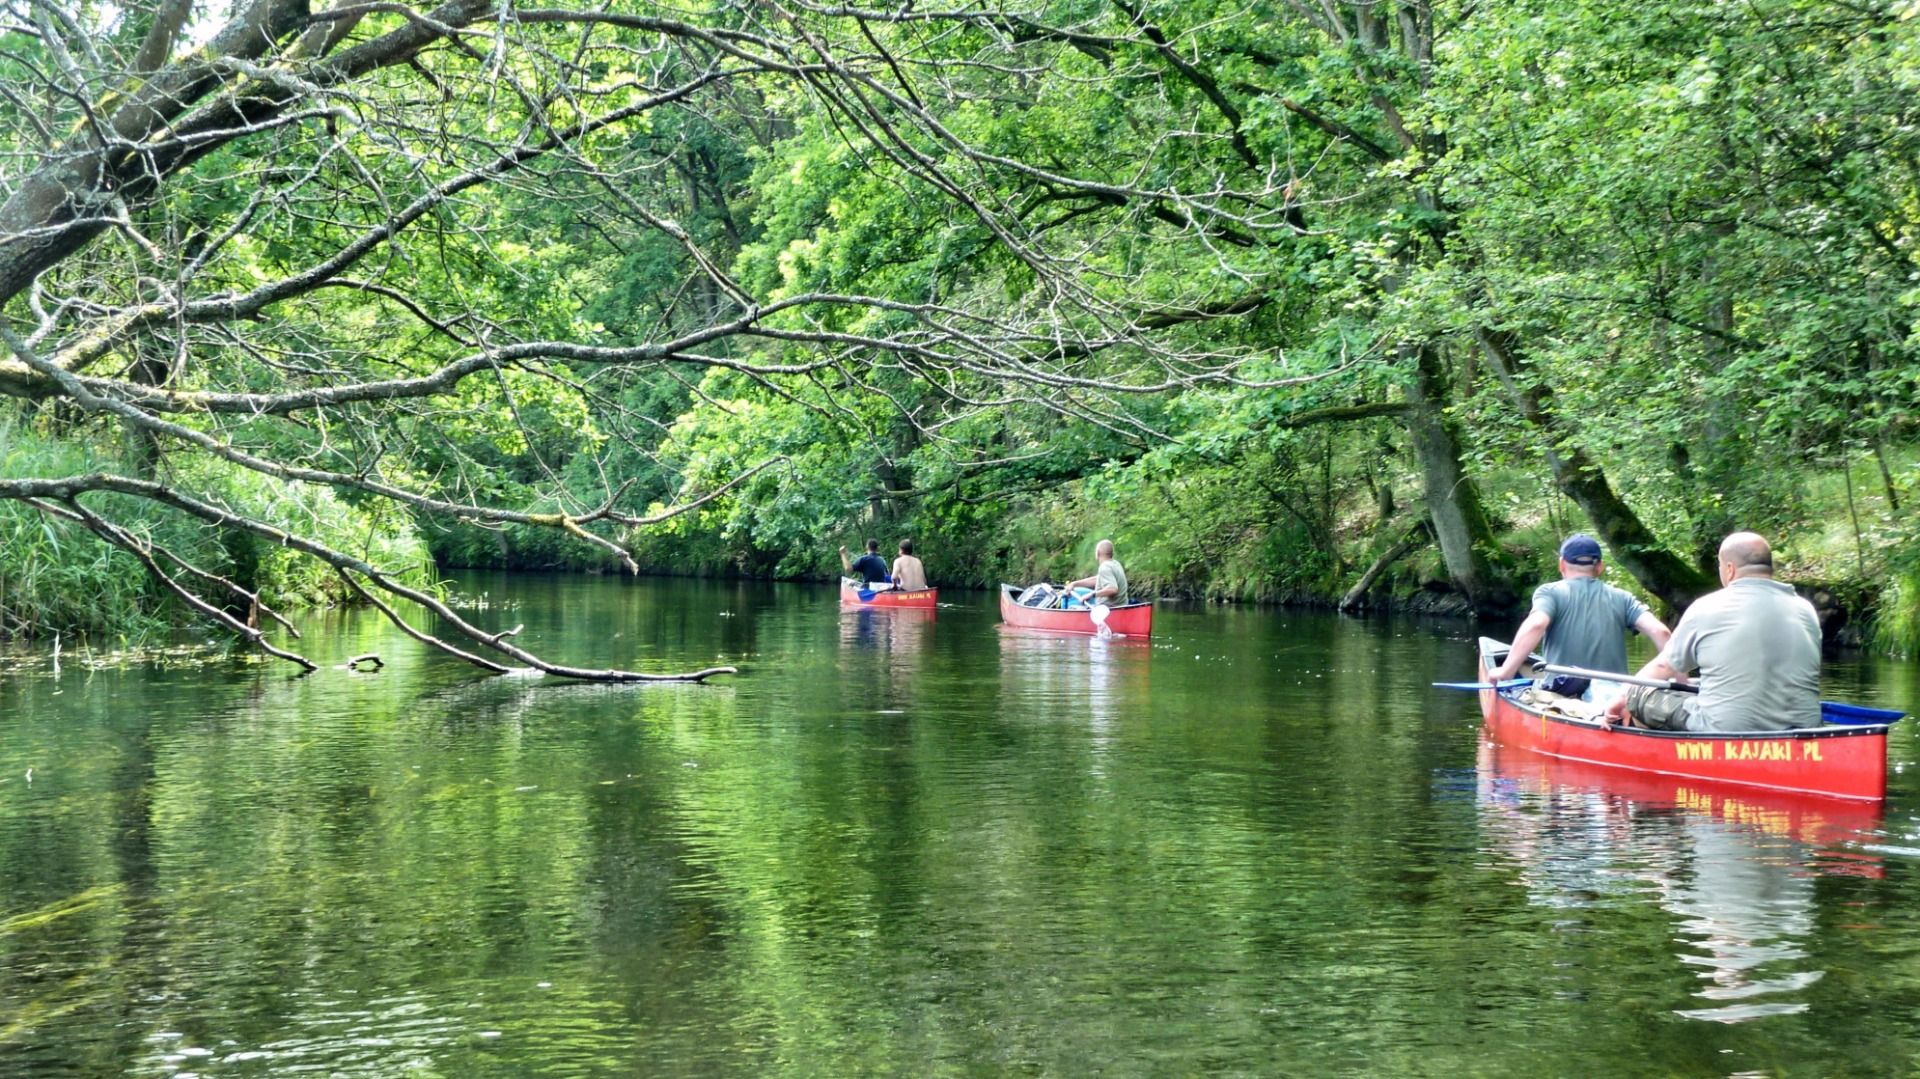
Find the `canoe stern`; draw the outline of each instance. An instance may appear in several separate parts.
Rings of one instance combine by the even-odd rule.
[[[843,606],[869,608],[896,609],[934,609],[937,605],[938,588],[903,591],[889,589],[873,592],[872,598],[863,600],[860,596],[858,584],[842,578],[840,590],[840,602]]]

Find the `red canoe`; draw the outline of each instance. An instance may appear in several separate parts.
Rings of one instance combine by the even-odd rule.
[[[936,607],[938,588],[931,588],[906,591],[887,589],[871,592],[872,598],[863,600],[860,596],[861,585],[843,577],[840,589],[840,601],[843,606],[885,608],[931,609]]]
[[[1002,583],[1000,598],[1000,608],[1004,624],[1025,628],[1084,634],[1096,634],[1099,630],[1088,610],[1064,610],[1023,607],[1017,601],[1021,591],[1018,587]],[[1152,606],[1149,601],[1109,607],[1107,627],[1114,634],[1129,637],[1149,637],[1152,625]]]
[[[1487,735],[1494,742],[1576,762],[1774,790],[1869,801],[1882,801],[1886,791],[1886,723],[1829,725],[1775,732],[1731,733],[1658,731],[1605,725],[1595,720],[1538,707],[1520,700],[1527,686],[1503,690],[1483,689],[1479,693]],[[1479,645],[1482,680],[1487,682],[1508,651],[1505,643],[1482,637]]]

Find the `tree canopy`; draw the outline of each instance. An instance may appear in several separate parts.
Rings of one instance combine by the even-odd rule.
[[[420,571],[423,544],[447,561],[503,557],[806,572],[830,537],[885,522],[941,540],[935,571],[981,581],[1093,527],[1131,536],[1166,583],[1228,573],[1263,594],[1337,594],[1432,537],[1446,585],[1483,613],[1510,610],[1527,574],[1501,533],[1533,519],[1583,518],[1648,593],[1676,608],[1713,584],[1701,561],[1729,527],[1803,527],[1814,473],[1868,454],[1881,477],[1866,511],[1882,567],[1920,581],[1903,478],[1915,395],[1916,8],[1906,1],[1657,4],[1030,1],[871,9],[780,0],[569,9],[492,4],[93,4],[8,0],[0,33],[0,428],[21,448],[0,469],[0,526],[80,529],[137,563],[164,593],[264,649],[305,662],[261,622],[291,590],[261,552],[309,566],[310,590],[366,599],[480,666],[623,679],[540,658],[450,607]]]

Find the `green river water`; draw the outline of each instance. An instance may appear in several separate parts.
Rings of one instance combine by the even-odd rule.
[[[364,611],[310,618],[304,648],[329,664],[371,650],[389,661],[377,675],[244,663],[89,671],[70,647],[58,677],[41,661],[0,672],[0,1076],[1717,1075],[1912,1075],[1920,1065],[1920,755],[1909,722],[1892,739],[1892,794],[1882,814],[1567,776],[1481,748],[1476,700],[1427,683],[1472,676],[1470,627],[1186,605],[1161,610],[1151,644],[1004,631],[988,593],[954,593],[936,614],[838,611],[830,587],[475,575],[459,583],[488,606],[471,613],[558,660],[659,670],[736,663],[741,675],[706,687],[610,687],[488,677],[429,654]],[[1827,695],[1891,707],[1920,707],[1920,667],[1895,660],[1841,659],[1827,668]]]

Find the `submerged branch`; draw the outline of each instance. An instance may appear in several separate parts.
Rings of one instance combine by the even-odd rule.
[[[165,505],[211,525],[254,535],[326,563],[371,600],[375,589],[429,611],[471,641],[482,644],[515,659],[526,669],[568,678],[608,682],[700,682],[716,675],[738,673],[734,667],[711,667],[691,672],[653,674],[615,669],[591,669],[551,663],[506,639],[506,634],[488,632],[469,623],[437,597],[404,584],[370,563],[314,540],[209,503],[157,482],[99,472],[56,479],[0,479],[0,498],[57,502],[104,540],[132,554],[189,606],[273,655],[313,670],[311,662],[266,643],[261,631],[206,603],[163,572],[138,540],[82,507],[77,499],[91,492],[114,492]],[[488,661],[421,634],[422,641],[496,673],[511,673],[513,668]],[[349,575],[357,575],[374,588],[368,589]],[[397,620],[387,605],[376,603]]]

